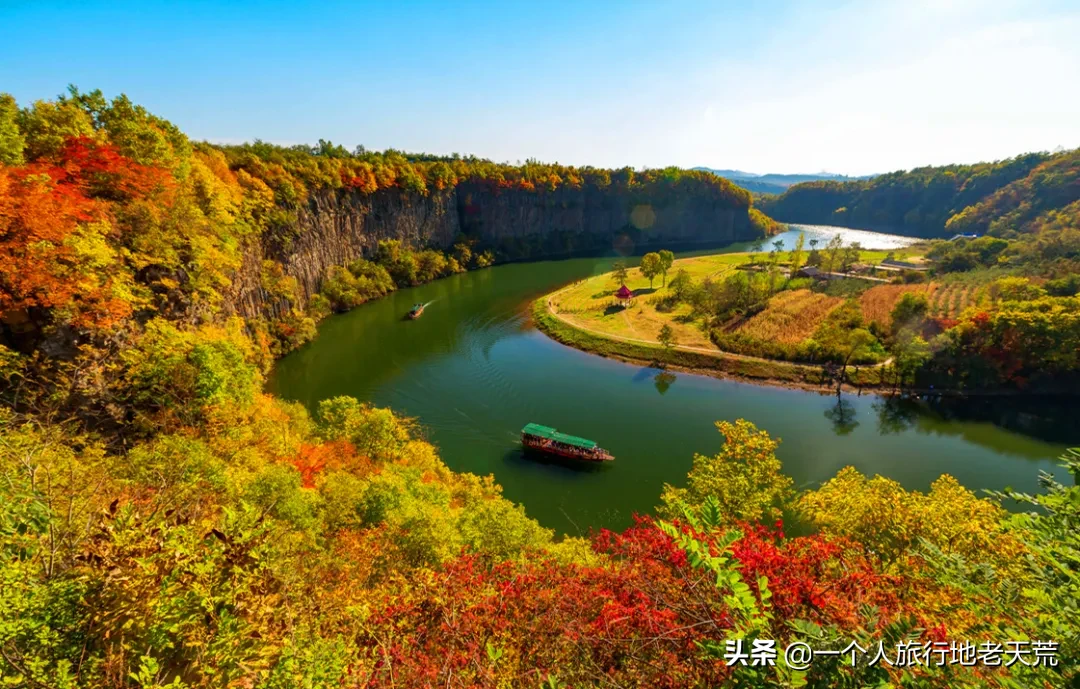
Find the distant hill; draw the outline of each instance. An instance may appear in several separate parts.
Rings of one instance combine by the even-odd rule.
[[[784,174],[772,173],[762,174],[730,169],[715,169],[704,167],[696,167],[695,170],[707,171],[735,182],[752,193],[771,194],[781,194],[792,185],[806,182],[825,181],[834,181],[843,182],[870,179],[871,175],[860,177],[852,177],[824,172],[815,174]]]
[[[755,204],[772,218],[784,222],[837,225],[923,237],[946,237],[958,233],[1002,236],[1070,232],[1080,229],[1080,149],[1052,154],[1032,153],[1005,160],[978,164],[925,167],[881,175],[865,180],[834,181],[824,180],[793,185],[780,196],[766,198]]]

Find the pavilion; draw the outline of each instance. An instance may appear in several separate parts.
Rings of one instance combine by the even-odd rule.
[[[632,304],[634,294],[624,283],[615,294],[616,303],[621,306],[628,307]]]

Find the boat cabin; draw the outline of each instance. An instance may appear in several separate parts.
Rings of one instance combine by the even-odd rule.
[[[521,431],[522,444],[527,449],[568,458],[589,461],[609,461],[614,459],[612,455],[591,440],[559,432],[553,428],[529,422]]]

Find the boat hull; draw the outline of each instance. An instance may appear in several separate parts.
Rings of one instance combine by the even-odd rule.
[[[613,456],[604,451],[597,453],[586,453],[569,448],[565,448],[550,443],[546,443],[528,438],[522,438],[522,446],[525,451],[549,457],[596,465],[603,464],[614,460]]]

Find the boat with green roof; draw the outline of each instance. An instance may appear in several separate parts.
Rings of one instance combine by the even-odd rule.
[[[602,462],[611,461],[615,458],[606,450],[598,446],[596,442],[583,438],[562,433],[553,428],[529,422],[521,431],[521,440],[523,447],[527,450],[560,457],[588,462]]]

